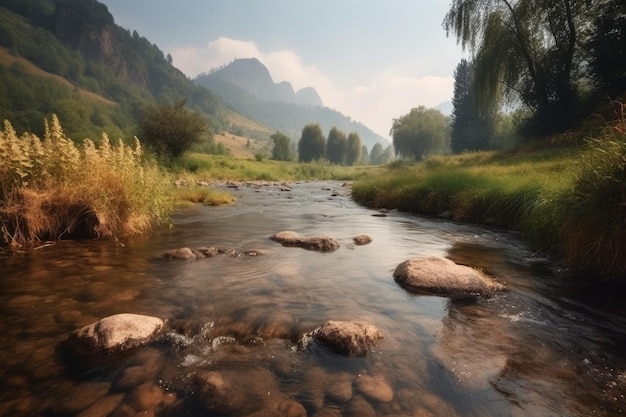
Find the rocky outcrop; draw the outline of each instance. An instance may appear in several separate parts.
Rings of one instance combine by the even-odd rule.
[[[404,288],[417,293],[454,297],[489,295],[495,292],[504,290],[504,286],[498,283],[480,271],[467,266],[459,265],[445,258],[431,257],[410,259],[398,265],[393,274],[395,281]]]
[[[378,328],[372,324],[364,321],[328,321],[313,334],[314,339],[326,345],[337,352],[349,356],[356,357],[366,355],[383,337]]]
[[[83,327],[72,334],[71,337],[77,344],[93,352],[97,352],[104,351],[108,353],[121,351],[145,345],[153,340],[164,326],[164,321],[159,318],[150,316],[134,314],[119,314],[110,316]]]
[[[300,247],[301,248],[323,252],[331,252],[337,250],[340,246],[337,240],[330,237],[302,237],[295,232],[291,231],[282,231],[270,236],[270,239],[282,244],[284,246]]]

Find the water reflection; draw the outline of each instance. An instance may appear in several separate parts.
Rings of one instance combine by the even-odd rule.
[[[274,393],[278,400],[256,404],[274,415],[344,415],[413,416],[588,415],[621,416],[626,385],[623,345],[626,326],[618,316],[583,303],[564,273],[553,264],[527,250],[512,233],[391,212],[384,219],[350,202],[348,189],[336,183],[295,184],[290,193],[275,187],[240,187],[236,205],[215,208],[195,206],[173,218],[174,229],[164,228],[149,236],[118,242],[66,242],[18,257],[0,259],[2,278],[0,282],[0,415],[31,416],[109,415],[126,416],[147,412],[160,416],[193,416],[224,415],[207,412],[205,401],[198,394],[198,378],[219,378],[225,385],[237,383],[250,398],[263,391]],[[488,299],[465,301],[409,294],[393,282],[393,268],[410,257],[446,256],[458,263],[476,266],[505,283],[510,290]],[[68,333],[99,318],[123,312],[154,315],[168,320],[167,335],[149,347],[120,357],[99,357],[81,361],[63,355]],[[320,345],[302,343],[303,335],[330,320],[367,320],[379,327],[386,337],[375,351],[363,358],[344,358]],[[253,258],[224,256],[184,262],[164,261],[156,257],[170,248],[210,246],[263,250],[267,254]],[[280,246],[267,238],[279,230],[293,230],[305,236],[322,234],[335,237],[342,245],[338,251],[324,254]],[[354,246],[351,237],[365,233],[374,239],[368,246]]]

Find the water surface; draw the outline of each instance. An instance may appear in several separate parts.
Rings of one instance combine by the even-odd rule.
[[[626,413],[626,324],[618,302],[603,293],[600,299],[589,290],[582,291],[558,265],[528,249],[517,235],[504,231],[393,212],[380,218],[375,211],[355,205],[349,198],[349,188],[335,182],[295,183],[289,192],[276,185],[244,186],[232,191],[238,202],[228,207],[195,206],[178,212],[171,224],[147,236],[120,241],[64,242],[17,256],[0,258],[0,415],[13,416],[175,416],[212,416],[198,400],[191,381],[197,373],[212,370],[238,375],[244,392],[258,375],[271,379],[281,397],[301,403],[309,416],[353,415],[402,416],[616,416]],[[509,291],[485,299],[459,300],[410,294],[395,283],[391,273],[400,262],[416,256],[439,256],[480,268],[508,286]],[[157,316],[167,320],[167,335],[148,346],[125,355],[85,360],[67,355],[66,339],[72,331],[106,316],[125,312]],[[328,320],[368,320],[381,330],[385,339],[364,358],[347,358],[314,343],[304,345],[302,337]],[[191,261],[168,261],[157,258],[167,249],[205,246],[263,250],[266,254],[254,257],[221,256]],[[293,230],[305,236],[326,235],[336,238],[342,246],[331,254],[281,246],[267,237],[281,230]],[[381,403],[360,388],[359,379],[366,375],[382,379],[393,389],[393,400]],[[344,397],[327,392],[334,381],[345,381],[352,391]],[[355,246],[351,237],[365,233],[374,239],[369,245]]]

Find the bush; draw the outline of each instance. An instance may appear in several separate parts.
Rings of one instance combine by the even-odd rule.
[[[171,209],[171,201],[168,197],[162,175],[156,165],[143,160],[141,147],[137,139],[133,148],[122,143],[112,146],[104,133],[99,146],[87,138],[82,147],[77,147],[64,133],[57,119],[54,115],[50,122],[46,121],[45,135],[43,141],[31,134],[25,134],[19,137],[9,122],[5,120],[4,129],[0,131],[0,224],[3,242],[15,246],[32,245],[39,241],[72,238],[115,237],[144,232],[150,228],[153,222],[163,220]]]

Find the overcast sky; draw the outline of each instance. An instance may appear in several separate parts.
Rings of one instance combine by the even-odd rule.
[[[451,0],[141,0],[100,0],[108,7],[118,25],[136,31],[173,57],[173,64],[191,78],[239,58],[256,57],[268,68],[275,82],[290,81],[295,90],[310,86],[317,90],[325,104],[364,124],[383,136],[388,138],[393,118],[398,118],[419,105],[434,107],[443,102],[451,100],[453,89],[453,71],[463,55],[454,38],[447,38],[441,24]]]

